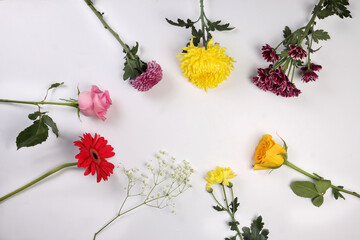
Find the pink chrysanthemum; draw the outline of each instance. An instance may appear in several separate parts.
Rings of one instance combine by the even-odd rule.
[[[300,60],[306,57],[307,57],[307,55],[306,51],[302,48],[298,46],[293,45],[289,45],[289,47],[290,47],[288,56],[289,56],[295,59],[300,59]]]
[[[302,77],[302,80],[306,83],[310,82],[311,81],[316,81],[317,78],[318,80],[318,76],[315,72],[311,71],[308,71],[304,73]]]
[[[147,91],[149,90],[159,82],[162,78],[162,71],[161,66],[154,61],[147,63],[147,70],[144,72],[134,80],[130,80],[133,87],[139,91]]]
[[[279,60],[279,57],[278,56],[272,47],[267,44],[261,48],[262,52],[262,55],[264,59],[268,62],[272,62],[273,63]]]

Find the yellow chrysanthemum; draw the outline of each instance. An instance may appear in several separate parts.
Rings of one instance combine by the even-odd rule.
[[[214,39],[208,40],[207,48],[203,47],[196,47],[193,43],[193,39],[191,39],[190,45],[184,48],[185,53],[179,53],[177,57],[181,56],[184,57],[180,59],[180,66],[185,77],[191,82],[198,87],[207,91],[208,88],[217,88],[218,84],[227,79],[234,67],[233,65],[234,59],[230,57],[225,54],[225,48],[221,48],[219,43],[213,44]]]
[[[209,190],[213,184],[222,184],[226,186],[230,186],[228,185],[230,184],[228,180],[237,176],[230,168],[226,168],[216,167],[216,170],[209,171],[207,174],[209,176],[204,178],[207,180],[206,189]]]

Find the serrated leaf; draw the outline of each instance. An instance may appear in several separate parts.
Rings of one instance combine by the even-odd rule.
[[[230,204],[230,209],[232,213],[235,213],[237,211],[238,207],[240,204],[239,202],[238,204],[238,199],[236,196],[234,199]]]
[[[181,19],[177,19],[177,22],[175,22],[166,18],[165,18],[168,23],[175,26],[183,27],[188,28],[194,25],[194,22],[193,22],[189,19],[188,18],[186,23],[185,21]]]
[[[56,124],[52,119],[51,117],[47,115],[43,115],[42,118],[43,122],[52,129],[52,131],[56,136],[57,138],[59,135],[59,131]]]
[[[237,235],[236,235],[234,236],[233,236],[229,238],[225,238],[225,240],[236,240]]]
[[[207,22],[209,27],[212,30],[210,31],[214,31],[215,29],[219,31],[229,31],[235,28],[233,27],[229,27],[230,23],[222,24],[220,24],[221,20],[214,22],[209,21]]]
[[[301,197],[308,198],[313,198],[319,195],[316,188],[315,189],[315,184],[309,181],[296,181],[291,184],[291,188],[295,194]]]
[[[312,38],[317,44],[320,40],[325,41],[329,39],[330,39],[330,37],[328,33],[328,32],[325,31],[321,29],[317,30],[315,30],[312,34]]]
[[[350,12],[347,8],[348,4],[349,6],[349,1],[347,0],[328,0],[324,2],[324,10],[322,11],[327,11],[325,15],[325,17],[335,14],[342,18],[352,17]],[[317,14],[317,15],[320,19],[319,14]],[[321,13],[320,16],[322,16]]]
[[[28,127],[18,134],[17,139],[16,138],[17,149],[19,149],[23,147],[29,147],[34,146],[38,144],[40,144],[46,140],[48,136],[48,128],[46,124],[42,121],[40,120],[35,120],[32,125]]]
[[[269,230],[267,229],[263,229],[264,224],[262,221],[262,217],[260,216],[253,220],[250,228],[246,227],[244,227],[242,228],[244,240],[264,240],[268,239]]]
[[[329,180],[320,180],[316,182],[315,184],[316,190],[317,188],[318,193],[324,194],[331,185],[331,181]]]
[[[59,87],[60,86],[64,84],[64,82],[60,82],[62,83],[55,83],[51,85],[48,89],[48,90]]]
[[[217,205],[218,206],[213,206],[213,208],[217,211],[225,211],[225,209]]]
[[[137,54],[139,45],[137,41],[136,44],[131,50],[130,50],[132,54],[136,55]]]
[[[323,196],[320,195],[312,199],[312,201],[313,205],[319,207],[323,204],[324,200]]]
[[[290,28],[287,26],[285,26],[285,29],[283,31],[283,35],[285,39],[289,37],[291,34],[292,33]]]
[[[227,224],[229,225],[231,230],[234,231],[238,230],[237,229],[238,224],[239,226],[239,222],[237,221],[232,221]]]

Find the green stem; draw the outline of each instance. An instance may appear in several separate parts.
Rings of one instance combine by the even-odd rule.
[[[225,190],[225,186],[222,184],[221,184],[222,186],[225,199],[226,206],[226,210],[230,215],[233,222],[237,222],[236,221],[234,214],[234,213],[231,212],[227,199],[227,196]],[[239,236],[241,240],[243,240],[243,238],[239,228],[237,224],[236,226],[236,231]]]
[[[200,0],[200,4],[201,12],[200,16],[202,28],[203,38],[203,45],[205,48],[206,50],[207,46],[207,40],[205,34],[205,16],[204,7],[203,0]]]
[[[306,27],[303,27],[298,29],[293,33],[291,34],[278,44],[274,49],[275,51],[287,40],[291,37],[297,32],[305,28]]]
[[[37,101],[20,101],[16,100],[0,99],[0,102],[16,103],[25,104],[38,105],[36,106],[48,104],[49,105],[59,105],[68,106],[76,108],[78,108],[78,104],[76,103],[57,102],[53,102]]]
[[[125,43],[121,40],[119,36],[107,23],[104,19],[103,17],[103,13],[101,13],[94,7],[92,2],[90,1],[92,0],[84,0],[85,2],[90,8],[97,17],[100,20],[104,27],[106,29],[111,33],[120,44],[128,55],[133,59],[135,59],[135,57]]]
[[[310,29],[311,28],[312,28],[315,21],[316,15],[317,17],[317,12],[315,11],[313,11],[313,14],[310,20],[306,26],[304,32],[303,36],[300,40],[298,44],[299,44],[299,47],[304,39],[305,39],[306,35],[307,37]],[[320,0],[318,4],[316,5],[314,9],[316,9],[320,8],[323,4],[325,0]]]
[[[0,198],[0,202],[1,202],[6,199],[22,191],[38,182],[51,175],[65,168],[77,165],[79,163],[75,162],[73,163],[69,163],[61,165],[58,167],[50,171],[36,179],[12,192]]]
[[[284,164],[297,171],[317,181],[318,181],[323,179],[319,177],[309,173],[303,170],[291,163],[287,160],[286,161],[285,159]],[[331,184],[331,188],[335,189],[339,191],[344,192],[346,193],[357,197],[360,198],[360,194],[357,193],[352,191],[346,190],[342,188],[332,185]]]

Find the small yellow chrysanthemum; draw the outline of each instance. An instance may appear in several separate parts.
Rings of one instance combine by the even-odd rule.
[[[234,67],[233,65],[234,59],[230,57],[225,54],[225,48],[221,48],[219,43],[213,44],[214,39],[208,40],[207,48],[203,47],[196,47],[193,43],[193,39],[191,39],[190,45],[182,49],[185,51],[185,53],[179,53],[177,57],[181,56],[184,57],[180,59],[180,66],[185,77],[189,79],[192,83],[198,87],[207,91],[208,88],[217,88],[218,84],[227,79]]]
[[[226,186],[230,186],[228,185],[230,184],[228,180],[237,176],[230,168],[226,168],[216,167],[216,170],[209,171],[207,174],[209,176],[204,178],[207,180],[206,189],[209,190],[213,184],[222,184]]]

